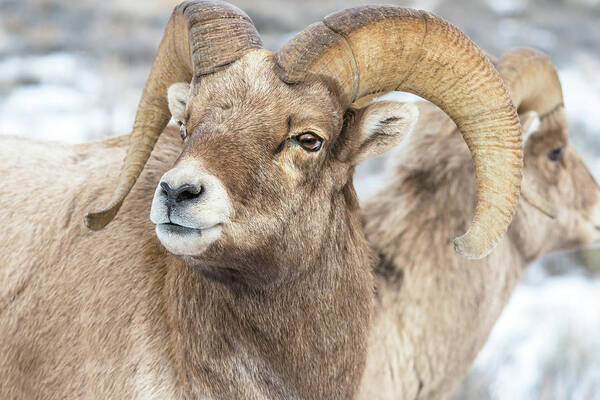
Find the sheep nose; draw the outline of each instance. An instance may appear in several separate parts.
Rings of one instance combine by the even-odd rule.
[[[159,184],[167,198],[167,203],[169,207],[173,207],[179,203],[181,203],[199,198],[203,191],[203,186],[201,185],[184,184],[175,189],[171,188],[167,182],[164,181]]]

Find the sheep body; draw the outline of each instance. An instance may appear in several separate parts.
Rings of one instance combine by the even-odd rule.
[[[197,273],[161,247],[147,216],[157,181],[179,155],[182,144],[176,129],[169,127],[164,133],[122,213],[107,229],[100,232],[91,232],[80,222],[91,204],[110,197],[104,182],[117,179],[119,163],[126,151],[127,137],[114,138],[101,142],[75,146],[30,141],[22,138],[1,137],[2,172],[9,190],[0,192],[0,206],[11,212],[0,230],[0,245],[7,256],[0,266],[3,285],[0,294],[0,353],[0,377],[9,385],[0,385],[0,398],[187,398],[202,395],[212,398],[272,399],[319,398],[322,390],[345,398],[344,392],[357,383],[343,386],[310,374],[322,375],[313,362],[324,356],[319,363],[328,368],[335,363],[328,349],[319,350],[321,355],[307,358],[307,372],[294,358],[304,359],[309,348],[323,339],[335,342],[342,333],[333,315],[346,307],[333,301],[338,298],[355,310],[347,301],[350,295],[333,295],[327,288],[326,278],[316,275],[321,295],[309,292],[314,283],[300,282],[287,286],[283,295],[276,290],[270,291],[267,305],[261,296],[239,292],[197,277]],[[280,379],[288,372],[272,371],[279,350],[288,355],[279,362],[311,380],[312,387],[297,389]],[[330,334],[321,328],[326,326],[311,310],[320,309],[321,315],[336,333]],[[268,346],[272,353],[257,355],[261,346]],[[348,283],[340,285],[342,290],[354,290]],[[313,320],[319,330],[311,332]],[[277,349],[289,340],[294,343]],[[11,190],[18,184],[20,191]],[[300,347],[302,354],[293,353]]]
[[[419,102],[420,116],[414,134],[408,136],[393,155],[395,163],[389,185],[364,204],[363,215],[367,237],[381,257],[376,271],[376,302],[369,342],[366,372],[363,377],[359,399],[443,399],[467,372],[509,299],[527,264],[550,250],[579,247],[599,238],[599,232],[590,225],[583,228],[580,214],[600,217],[600,189],[572,148],[567,147],[560,181],[543,181],[544,171],[555,166],[546,159],[546,150],[536,152],[531,149],[546,141],[545,148],[555,141],[565,145],[561,132],[567,128],[560,109],[543,117],[540,131],[527,144],[525,173],[535,177],[543,194],[561,207],[558,219],[551,220],[521,198],[516,214],[506,234],[492,253],[482,260],[468,260],[455,255],[451,245],[451,238],[465,227],[472,217],[476,187],[472,164],[467,147],[458,135],[455,124],[433,105]],[[554,192],[554,185],[560,185],[560,190]]]
[[[164,278],[164,266],[169,260],[152,235],[151,223],[144,218],[136,222],[138,227],[123,231],[123,219],[105,232],[91,234],[81,223],[84,213],[96,199],[110,197],[103,182],[117,179],[119,164],[126,152],[127,138],[115,138],[102,142],[73,146],[2,136],[0,140],[1,173],[7,183],[0,192],[0,207],[11,212],[0,230],[0,241],[5,257],[0,265],[3,285],[0,300],[3,333],[0,339],[0,375],[6,384],[0,385],[3,398],[116,398],[132,398],[144,392],[165,399],[174,387],[174,373],[167,361],[169,356],[159,342],[165,331],[162,304],[157,304],[156,292]],[[136,199],[147,202],[154,189],[146,183],[177,154],[167,150],[153,159],[151,166],[136,189]],[[122,253],[128,254],[127,268],[122,268]],[[135,235],[136,241],[124,240],[126,234]],[[128,218],[136,219],[134,212]]]

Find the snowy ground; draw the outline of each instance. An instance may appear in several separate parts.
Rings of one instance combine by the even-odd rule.
[[[600,278],[590,278],[578,272],[557,276],[548,276],[540,262],[530,267],[523,281],[514,292],[511,300],[493,330],[486,345],[480,353],[470,373],[452,397],[456,400],[495,399],[556,399],[589,400],[600,399],[600,313],[598,309],[600,302]]]
[[[138,99],[168,15],[175,1],[159,0],[104,1],[26,0],[0,0],[0,133],[76,143],[129,132]],[[456,392],[454,399],[600,399],[600,255],[599,251],[572,255],[550,255],[530,268],[499,321],[470,373]],[[600,0],[430,0],[395,3],[433,11],[455,23],[485,48],[496,54],[515,46],[535,46],[549,53],[559,68],[573,144],[596,176],[600,180],[600,17]],[[329,12],[365,2],[357,0],[327,0],[300,2],[260,0],[232,0],[253,17],[267,46],[276,49],[295,32]],[[384,184],[381,173],[383,162],[377,161],[363,166],[357,173],[358,192],[365,197]]]
[[[8,92],[0,97],[0,130],[1,134],[25,135],[32,138],[62,141],[70,143],[79,143],[90,140],[130,132],[139,95],[134,89],[119,91],[112,82],[106,82],[101,73],[91,61],[85,57],[69,53],[58,52],[42,55],[32,55],[11,57],[0,61],[0,94],[5,87]]]

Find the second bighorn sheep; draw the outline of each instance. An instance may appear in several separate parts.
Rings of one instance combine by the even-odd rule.
[[[363,373],[372,301],[372,251],[364,235],[352,181],[353,167],[363,159],[386,151],[412,129],[416,108],[392,103],[375,104],[353,112],[348,106],[364,95],[392,90],[408,90],[436,103],[456,122],[472,152],[478,182],[476,210],[470,230],[453,244],[465,257],[483,257],[503,235],[517,205],[523,160],[518,118],[501,78],[482,52],[457,29],[429,13],[393,7],[362,7],[335,13],[302,31],[276,54],[262,48],[261,41],[248,15],[224,2],[182,2],[171,16],[141,98],[131,136],[77,146],[64,146],[3,137],[0,147],[1,170],[0,205],[9,215],[0,227],[0,383],[0,398],[70,398],[353,399]],[[171,129],[161,135],[171,115],[166,94],[171,86],[171,110],[180,123],[184,145],[178,145]],[[104,202],[106,209],[85,216],[89,231],[80,224],[86,212]],[[127,152],[120,174],[117,165]]]
[[[368,240],[379,253],[381,261],[376,270],[377,295],[366,370],[359,398],[367,400],[416,399],[443,399],[468,370],[513,291],[526,265],[549,251],[586,245],[600,239],[600,187],[569,142],[560,80],[549,58],[536,50],[515,49],[504,54],[496,65],[520,114],[524,133],[524,177],[521,201],[507,233],[494,252],[483,260],[464,260],[446,249],[451,236],[463,229],[472,217],[475,183],[468,150],[461,140],[454,123],[432,105],[423,103],[419,121],[414,134],[405,139],[395,157],[397,161],[391,183],[364,205],[363,212]]]

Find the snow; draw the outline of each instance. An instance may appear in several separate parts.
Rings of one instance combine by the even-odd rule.
[[[528,0],[486,0],[487,5],[489,6],[491,10],[497,14],[502,15],[514,14],[522,11],[527,9],[528,4]]]
[[[600,324],[600,314],[597,309],[600,302],[600,278],[593,279],[577,274],[551,277],[545,274],[540,263],[531,266],[524,282],[513,293],[511,300],[496,324],[485,347],[480,353],[474,365],[474,373],[483,375],[488,383],[489,398],[494,399],[515,399],[542,398],[543,393],[552,389],[553,398],[584,400],[600,399]]]
[[[574,273],[548,277],[539,263],[530,268],[524,281],[516,290],[476,362],[471,375],[484,380],[490,399],[518,399],[543,398],[544,393],[551,393],[552,398],[589,400],[600,399],[600,278],[591,279]],[[0,59],[0,133],[76,143],[126,132],[131,128],[139,92],[130,90],[115,91],[107,90],[105,74],[82,56],[69,52],[34,56],[24,56]],[[565,104],[573,136],[583,138],[588,145],[577,147],[584,154],[591,171],[600,179],[600,111],[600,58],[580,55],[559,71],[564,90]],[[363,199],[386,184],[383,159],[374,159],[359,167],[356,177],[357,190]],[[499,13],[513,12],[519,8],[516,1],[504,1],[493,7]],[[410,94],[393,92],[381,98],[402,101],[415,101],[421,98]],[[541,32],[541,38],[551,45],[554,38]],[[4,37],[0,31],[0,49]]]
[[[0,62],[0,90],[5,89],[9,94],[0,98],[0,133],[27,136],[31,138],[77,143],[126,132],[130,129],[135,109],[130,96],[112,97],[113,101],[106,99],[108,93],[99,72],[83,57],[68,53],[54,53],[49,55],[15,57],[6,59]]]
[[[596,133],[600,133],[600,95],[600,59],[595,57],[584,55],[579,55],[575,63],[559,71],[559,76],[562,84],[565,103],[565,109],[570,121],[580,123],[588,130]]]
[[[145,1],[71,2],[61,0],[48,2],[16,1],[0,3],[0,134],[15,134],[40,139],[77,143],[128,132],[131,128],[142,86],[172,4]],[[468,399],[600,399],[600,280],[581,275],[574,269],[558,276],[548,276],[540,262],[529,268],[479,356],[469,377],[484,389],[484,395]],[[547,51],[559,67],[573,145],[600,182],[600,59],[597,39],[593,41],[600,0],[571,0],[548,2],[540,0],[484,0],[480,1],[410,0],[403,5],[433,11],[466,30],[476,42],[498,55],[514,46],[531,46]],[[274,2],[270,0],[240,0],[237,4],[257,21],[266,43],[276,43],[270,48],[277,49],[301,29],[330,12],[369,1],[330,1],[312,2],[308,8],[303,2]],[[378,158],[359,165],[355,181],[360,196],[364,198],[386,184],[384,158]],[[39,35],[60,32],[56,41],[46,41],[51,47],[39,48]],[[412,102],[420,98],[407,94],[392,93],[383,98]],[[58,47],[66,51],[43,54]],[[28,21],[23,30],[19,21]],[[79,30],[82,21],[89,26]]]

